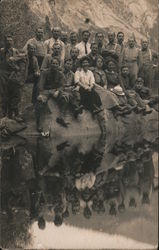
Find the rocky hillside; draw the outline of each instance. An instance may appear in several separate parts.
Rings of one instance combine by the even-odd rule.
[[[40,25],[44,27],[46,32],[46,37],[50,36],[50,28],[53,26],[60,25],[65,30],[72,30],[79,31],[79,28],[87,27],[91,30],[101,29],[107,31],[111,29],[115,31],[123,30],[127,38],[133,32],[138,40],[139,39],[144,36],[150,37],[154,33],[153,30],[157,22],[158,5],[157,0],[84,0],[9,0],[1,0],[0,7],[1,22],[0,31],[0,37],[9,32],[12,32],[16,37],[16,44],[19,46],[23,46],[28,37],[32,36],[36,27]],[[157,47],[157,33],[152,39],[153,44]]]

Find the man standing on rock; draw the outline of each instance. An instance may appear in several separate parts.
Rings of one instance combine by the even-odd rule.
[[[28,44],[30,44],[34,46],[35,48],[35,55],[37,58],[39,66],[40,69],[45,55],[46,53],[43,39],[44,33],[42,28],[37,28],[36,32],[36,36],[35,37],[28,40],[23,49],[23,51],[25,51],[27,53]]]

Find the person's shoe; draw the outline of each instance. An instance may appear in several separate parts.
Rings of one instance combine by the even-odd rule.
[[[124,116],[125,115],[130,114],[132,111],[130,107],[129,109],[122,112]]]
[[[74,113],[74,117],[77,118],[79,114],[82,114],[83,110],[83,105],[78,106],[80,107],[75,108]]]
[[[124,116],[123,113],[124,112],[118,111],[114,112],[113,111],[113,115],[116,120],[118,116]]]
[[[66,128],[67,128],[69,123],[65,122],[63,118],[61,117],[57,117],[56,120],[56,122]]]
[[[98,106],[94,104],[93,107],[94,107],[93,114],[93,115],[97,114],[105,109],[101,108],[103,107],[98,107]]]
[[[14,119],[16,122],[21,123],[25,121],[20,117],[18,116],[15,116]]]
[[[82,105],[78,106],[80,107],[75,108],[75,111],[81,114],[83,110],[84,106]]]
[[[121,105],[117,106],[116,110],[118,111],[122,111],[126,110],[127,107],[125,106],[119,106]]]
[[[134,151],[131,151],[127,152],[127,162],[135,162],[137,160],[137,156],[135,152]]]
[[[153,110],[151,109],[146,110],[146,108],[142,113],[144,116],[148,114],[152,113]]]
[[[40,134],[41,133],[43,132],[43,128],[39,125],[37,126],[37,130]]]
[[[138,114],[144,111],[146,109],[138,106],[134,109],[134,111],[137,115]]]

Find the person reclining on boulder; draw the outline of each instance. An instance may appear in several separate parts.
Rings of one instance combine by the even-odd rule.
[[[36,47],[32,44],[28,44],[27,49],[27,71],[26,76],[27,74],[26,81],[28,83],[33,83],[32,98],[32,103],[36,104],[35,103],[37,98],[38,93],[37,92],[37,86],[40,74],[40,71],[37,58],[35,55]]]
[[[63,88],[63,90],[65,93],[65,98],[64,102],[67,104],[68,104],[68,102],[73,110],[74,115],[76,118],[78,114],[81,113],[82,113],[83,106],[81,105],[80,104],[80,97],[79,90],[78,92],[74,83],[74,73],[71,71],[72,67],[72,59],[70,58],[66,58],[64,62],[64,74],[65,80]],[[67,105],[66,104],[66,109],[67,107]],[[67,99],[66,97],[67,95]]]
[[[135,90],[136,92],[140,97],[143,101],[151,107],[153,108],[155,105],[159,103],[159,99],[158,95],[152,95],[151,92],[152,92],[150,88],[144,86],[144,80],[140,77],[138,78],[137,79],[135,85]]]
[[[85,109],[89,110],[91,113],[95,114],[103,110],[102,107],[101,99],[100,98],[96,91],[94,89],[95,80],[93,74],[89,69],[88,71],[89,65],[89,60],[86,56],[82,58],[81,58],[80,62],[81,64],[81,68],[80,72],[78,69],[75,73],[75,85],[76,83],[79,87],[80,96],[81,102]]]
[[[41,126],[41,116],[42,112],[44,112],[47,102],[49,99],[50,98],[54,98],[58,103],[61,101],[62,93],[62,88],[64,85],[64,76],[62,72],[57,69],[59,69],[59,65],[60,63],[59,58],[54,57],[52,60],[52,61],[51,65],[49,69],[42,72],[40,78],[38,85],[39,92],[39,96],[37,97],[37,101],[35,109],[36,120],[37,126],[37,130],[42,133],[43,129]],[[67,127],[67,125],[62,117],[60,117],[56,119],[57,122],[66,127]]]
[[[121,68],[120,82],[124,92],[127,98],[129,104],[133,107],[134,107],[134,112],[137,113],[143,113],[141,114],[145,115],[152,112],[151,111],[151,110],[146,108],[146,106],[144,102],[140,96],[135,91],[131,89],[129,73],[129,69],[127,65],[123,65]]]

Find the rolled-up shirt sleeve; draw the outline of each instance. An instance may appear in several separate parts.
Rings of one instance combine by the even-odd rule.
[[[92,88],[93,87],[95,83],[95,79],[93,74],[90,70],[89,75],[90,73],[89,84]]]
[[[78,71],[76,71],[74,75],[74,80],[75,84],[78,84],[80,81],[80,72]]]

